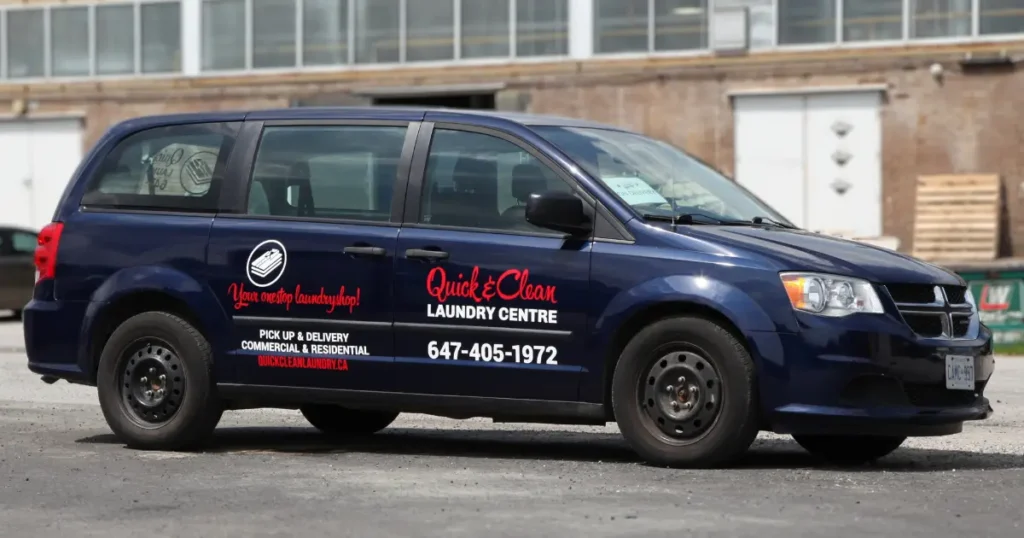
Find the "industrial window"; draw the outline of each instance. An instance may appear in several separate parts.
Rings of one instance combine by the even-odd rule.
[[[479,58],[509,56],[510,51],[510,12],[508,0],[461,0],[461,58]]]
[[[181,71],[181,8],[179,2],[145,3],[140,5],[141,43],[141,73],[164,73]]]
[[[299,66],[441,62],[477,59],[566,55],[569,47],[569,0],[202,0],[201,21],[201,71],[287,68]],[[692,28],[692,22],[708,0],[656,0],[659,9],[672,13],[671,20],[659,27],[659,48],[694,48],[706,41],[706,23]]]
[[[450,60],[454,58],[454,6],[452,0],[418,0],[411,2],[407,2],[406,45],[406,54],[405,59],[409,62]]]
[[[95,11],[95,31],[93,37],[95,41],[96,59],[96,72],[100,75],[128,74],[135,72],[135,38],[134,5],[111,5],[109,6],[96,6]]]
[[[985,35],[1019,33],[1024,32],[1024,3],[1020,0],[980,0],[980,33]]]
[[[123,140],[105,157],[98,171],[90,180],[81,203],[85,206],[110,208],[188,212],[212,212],[218,210],[218,202],[224,167],[235,140],[238,124],[233,123],[179,125],[149,129],[134,134]]]
[[[654,49],[661,51],[702,49],[708,46],[707,25],[707,0],[655,0],[654,39]]]
[[[779,19],[778,26],[778,44],[783,45],[835,43],[836,39],[836,0],[778,0]]]
[[[50,13],[51,19],[51,75],[56,76],[85,76],[90,74],[89,36],[89,7],[62,7],[52,9]]]
[[[516,56],[523,57],[557,55],[565,55],[568,51],[568,9],[567,0],[516,0]]]
[[[392,197],[407,128],[403,126],[318,126],[314,127],[269,127],[264,131],[257,154],[249,192],[247,213],[251,215],[319,218],[384,222],[390,220]]]
[[[220,70],[243,69],[246,65],[246,32],[245,28],[246,12],[245,0],[204,0],[202,12],[202,69],[207,70]]]
[[[649,51],[649,0],[595,0],[594,9],[594,53],[605,53],[644,52]]]
[[[848,42],[881,41],[899,40],[903,38],[903,6],[904,0],[858,0],[843,2],[843,25],[842,40]]]
[[[401,61],[401,38],[400,34],[401,8],[402,2],[398,0],[355,0],[355,51],[357,63],[392,63]]]
[[[968,36],[972,34],[972,0],[910,0],[912,21],[911,38],[935,38]]]
[[[45,73],[45,52],[44,11],[39,9],[17,10],[8,11],[6,28],[8,59],[8,77],[13,78],[28,78],[43,77]]]
[[[252,68],[273,68],[292,67],[296,65],[296,7],[295,0],[252,0],[252,45]]]
[[[349,63],[349,8],[347,0],[303,0],[303,65],[335,65]]]

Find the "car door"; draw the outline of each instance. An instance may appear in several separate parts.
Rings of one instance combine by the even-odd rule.
[[[570,179],[556,170],[553,164],[524,142],[506,133],[474,127],[427,123],[421,133],[406,205],[405,221],[397,245],[395,313],[396,367],[403,392],[482,397],[572,401],[577,400],[587,319],[591,240],[568,239],[565,235],[533,226],[525,220],[525,203],[531,193],[549,190],[575,191]]]
[[[392,326],[393,266],[407,172],[417,124],[397,121],[323,122],[276,122],[264,124],[245,189],[247,202],[239,214],[218,215],[212,227],[208,259],[212,284],[225,310],[234,318],[234,344],[218,373],[222,382],[284,387],[377,390],[389,389],[394,352]]]

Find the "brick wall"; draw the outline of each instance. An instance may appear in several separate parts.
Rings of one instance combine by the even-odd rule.
[[[640,60],[600,60],[436,69],[414,68],[188,79],[136,80],[76,84],[0,85],[0,102],[22,100],[30,104],[29,116],[70,112],[86,116],[86,145],[91,145],[110,124],[126,118],[154,113],[284,107],[293,99],[360,91],[373,86],[410,86],[463,83],[504,82],[510,92],[522,92],[529,111],[590,119],[630,127],[680,145],[731,175],[734,161],[732,110],[728,92],[741,89],[797,88],[867,84],[887,86],[883,108],[883,231],[901,240],[901,250],[909,250],[914,212],[914,182],[917,175],[939,173],[997,173],[1004,181],[1009,238],[1004,255],[1024,256],[1024,211],[1020,203],[1024,194],[1024,130],[1018,111],[1024,109],[1024,70],[963,72],[956,61],[969,51],[981,54],[1024,45],[1018,42],[970,46],[758,55],[738,58],[652,58]],[[941,62],[947,71],[941,82],[934,79],[927,68],[934,62]]]

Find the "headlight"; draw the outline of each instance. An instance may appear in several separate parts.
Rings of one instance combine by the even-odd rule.
[[[780,273],[781,278],[793,308],[799,310],[824,316],[839,317],[857,313],[865,313],[878,314],[883,313],[883,308],[872,285],[868,281],[846,277],[812,273]]]

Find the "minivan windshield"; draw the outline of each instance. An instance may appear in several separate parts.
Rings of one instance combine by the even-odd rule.
[[[753,196],[734,182],[694,157],[664,142],[638,134],[601,128],[557,126],[536,126],[534,130],[565,153],[590,174],[646,218],[706,217],[701,221],[751,222],[758,218],[772,221],[789,227],[793,226],[783,216]]]

